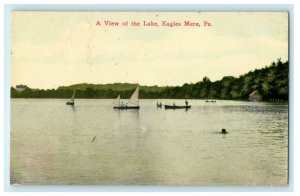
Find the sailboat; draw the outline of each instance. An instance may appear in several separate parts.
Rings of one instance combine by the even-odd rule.
[[[70,100],[66,102],[66,105],[74,105],[75,101],[74,102],[75,96],[75,90],[74,90],[73,94]]]
[[[125,104],[122,102],[121,101],[120,95],[116,98],[114,102],[114,107],[112,108],[117,109],[122,109],[120,110],[127,109],[137,109],[141,108],[139,106],[139,85],[138,85],[134,92],[131,96],[128,102]]]

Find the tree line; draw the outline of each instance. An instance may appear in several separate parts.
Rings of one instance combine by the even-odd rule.
[[[279,57],[276,62],[273,62],[268,66],[261,69],[256,69],[238,77],[226,76],[219,80],[213,82],[207,77],[196,83],[186,83],[181,86],[168,86],[164,87],[154,86],[140,86],[140,98],[161,99],[167,98],[186,99],[205,99],[246,100],[251,92],[258,90],[264,101],[281,100],[286,101],[288,100],[289,78],[289,62],[287,61],[283,63]],[[123,98],[129,98],[136,87],[136,84],[121,83],[107,84],[84,84],[86,83],[67,86],[63,86],[56,89],[34,89],[28,88],[20,92],[11,86],[11,98],[69,98],[73,95],[73,90],[76,89],[76,98],[116,98],[119,94]]]

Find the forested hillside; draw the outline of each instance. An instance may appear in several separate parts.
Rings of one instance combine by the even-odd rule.
[[[226,76],[220,80],[212,82],[208,77],[205,77],[200,81],[196,83],[184,84],[181,86],[162,87],[154,86],[141,86],[140,91],[140,98],[177,98],[200,99],[223,99],[246,100],[251,92],[258,89],[264,101],[277,100],[288,100],[288,83],[289,79],[288,75],[289,71],[289,65],[288,61],[283,63],[279,58],[276,63],[274,62],[262,69],[256,69],[238,77]],[[11,87],[11,98],[67,98],[71,97],[74,89],[76,89],[76,98],[116,98],[119,94],[124,98],[129,98],[136,86],[136,84],[123,83],[105,84],[76,84],[68,86],[62,86],[56,89],[33,89],[29,88],[19,93],[15,88]]]

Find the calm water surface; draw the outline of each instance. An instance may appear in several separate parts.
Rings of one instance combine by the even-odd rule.
[[[66,100],[60,99],[11,99],[11,183],[16,184],[125,184],[138,185],[142,184],[187,185],[283,185],[287,184],[288,164],[288,104],[242,102],[238,101],[218,101],[214,103],[206,103],[202,100],[190,100],[192,107],[189,111],[181,110],[168,110],[156,108],[156,100],[140,100],[141,110],[114,110],[112,106],[113,100],[76,100],[75,107],[65,105]],[[161,100],[163,104],[168,103],[184,104],[184,100]],[[218,133],[225,127],[229,133],[225,135]]]

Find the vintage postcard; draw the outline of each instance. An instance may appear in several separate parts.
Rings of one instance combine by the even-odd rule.
[[[10,184],[101,185],[265,185],[279,186],[288,185],[288,140],[289,56],[288,52],[289,44],[289,12],[102,12],[12,11],[11,16],[11,66],[10,177]]]

